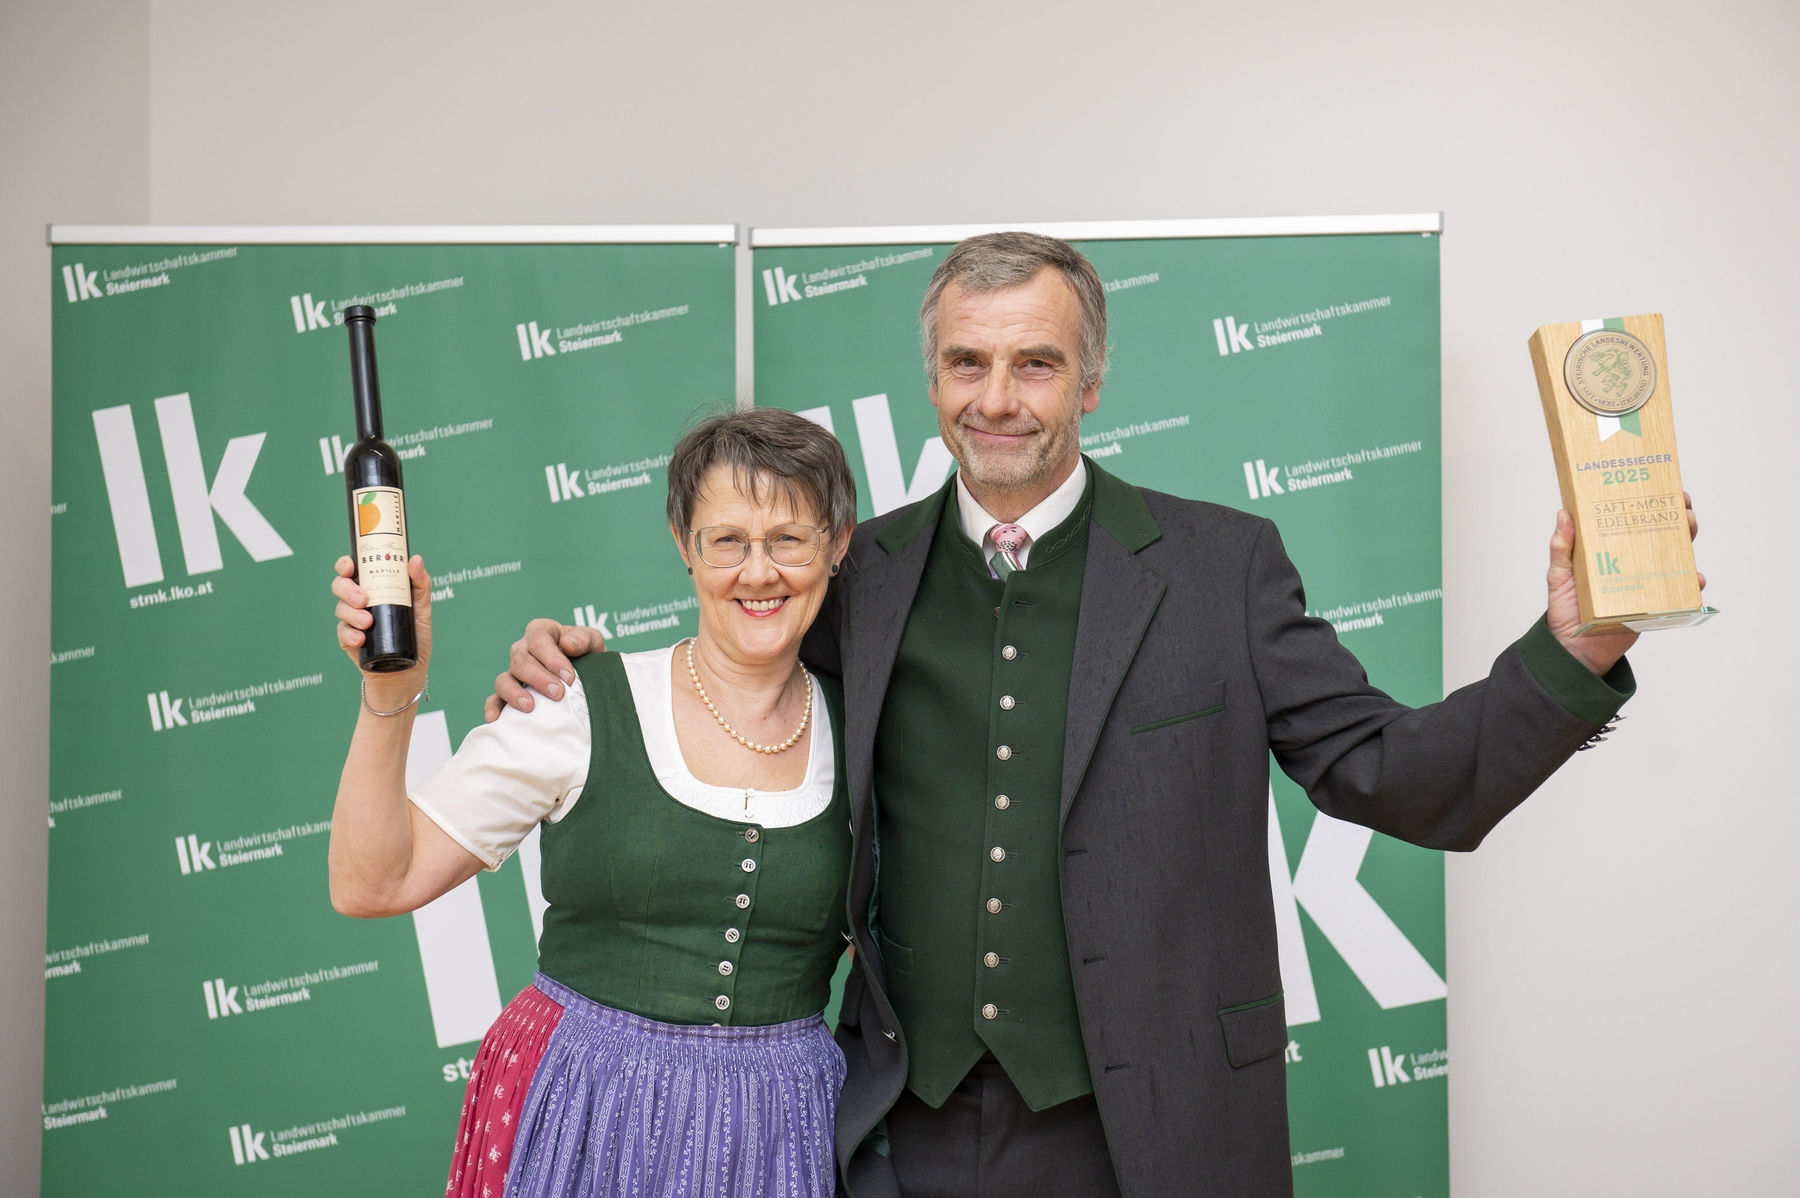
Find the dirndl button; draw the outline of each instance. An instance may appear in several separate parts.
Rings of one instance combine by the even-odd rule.
[[[981,1012],[984,1019],[991,1020],[996,1019],[999,1012],[997,1007],[991,1003],[982,1005]]]
[[[717,1009],[722,1011],[726,1010],[730,1007],[731,1001],[728,996],[722,994],[715,997],[714,1004]]]

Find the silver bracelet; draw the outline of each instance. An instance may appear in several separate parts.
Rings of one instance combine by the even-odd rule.
[[[420,701],[429,698],[428,674],[421,688],[415,695],[400,706],[390,711],[377,711],[369,705],[367,698],[367,680],[365,675],[361,683],[362,707],[371,714],[380,717],[392,717],[403,713]]]

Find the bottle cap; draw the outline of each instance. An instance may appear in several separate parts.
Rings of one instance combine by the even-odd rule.
[[[376,320],[375,308],[368,305],[351,305],[344,310],[344,317],[346,321],[361,320],[366,320],[372,323]]]

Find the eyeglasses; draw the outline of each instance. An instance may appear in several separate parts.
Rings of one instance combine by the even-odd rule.
[[[787,524],[770,529],[763,538],[752,538],[746,530],[728,526],[711,526],[690,530],[695,551],[702,562],[708,566],[726,568],[739,566],[747,560],[751,544],[759,542],[763,545],[766,558],[777,565],[794,567],[807,565],[817,558],[825,531],[806,524]]]

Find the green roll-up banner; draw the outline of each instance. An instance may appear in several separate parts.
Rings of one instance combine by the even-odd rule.
[[[334,792],[357,706],[357,672],[335,645],[329,578],[349,539],[341,461],[353,431],[343,307],[374,304],[387,439],[404,453],[411,544],[433,571],[436,645],[408,774],[428,773],[472,725],[523,619],[545,612],[602,628],[615,649],[653,648],[694,630],[694,598],[663,517],[666,457],[681,426],[707,402],[730,402],[735,388],[735,229],[672,229],[291,231],[55,231],[50,875],[43,1129],[44,1194],[436,1194],[443,1183],[470,1058],[489,1021],[532,976],[540,914],[535,845],[407,919],[350,921],[329,907],[325,855]]]
[[[1077,243],[1107,283],[1113,352],[1098,410],[1083,421],[1082,447],[1107,469],[1138,485],[1236,506],[1274,519],[1306,581],[1309,609],[1331,621],[1380,687],[1414,705],[1442,697],[1438,217],[1422,217],[1038,226]],[[1443,858],[1319,815],[1295,785],[1276,773],[1269,846],[1290,1032],[1288,1068],[1296,1192],[1312,1198],[1383,1198],[1448,1194]],[[864,517],[930,494],[953,466],[937,435],[919,352],[918,307],[927,282],[949,244],[980,229],[754,230],[755,402],[805,411],[835,428],[859,473]]]

